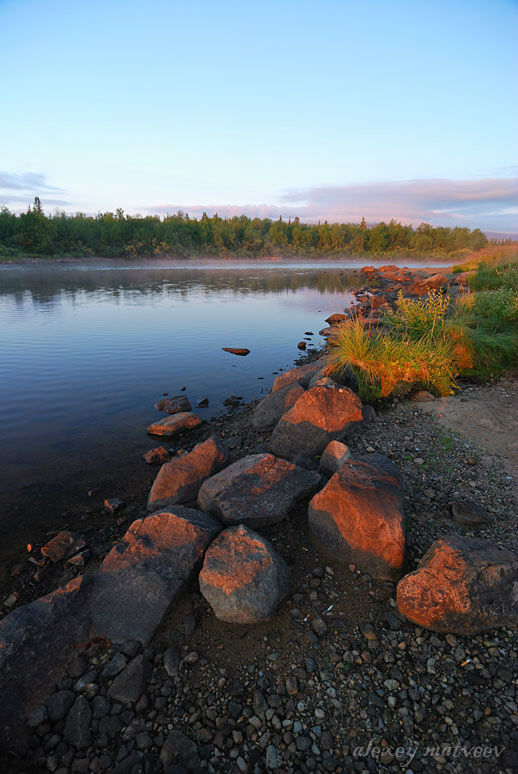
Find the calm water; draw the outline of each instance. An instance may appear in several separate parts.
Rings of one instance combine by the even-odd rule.
[[[231,394],[251,399],[270,388],[274,370],[290,367],[299,353],[296,346],[306,330],[315,332],[311,342],[320,345],[319,331],[329,313],[340,311],[353,300],[348,290],[359,283],[359,273],[334,264],[226,264],[155,267],[88,266],[68,265],[0,267],[0,498],[4,530],[27,523],[33,526],[52,508],[57,491],[66,492],[70,482],[81,491],[96,486],[106,471],[117,467],[122,460],[136,459],[153,444],[145,433],[146,424],[159,417],[152,406],[163,393],[176,394],[184,384],[194,408],[204,419],[223,410],[223,400]],[[248,347],[252,353],[243,359],[221,351],[223,346]],[[206,395],[210,400],[209,408],[196,410],[196,401]]]

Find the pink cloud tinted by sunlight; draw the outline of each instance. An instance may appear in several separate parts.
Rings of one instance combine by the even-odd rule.
[[[458,225],[511,232],[518,230],[518,177],[477,179],[476,181],[439,179],[378,182],[340,186],[327,186],[285,191],[279,198],[281,203],[273,204],[249,205],[209,204],[205,205],[165,204],[148,208],[149,212],[160,214],[172,213],[182,210],[197,218],[205,212],[209,215],[217,213],[223,218],[244,214],[250,217],[289,218],[297,217],[308,222],[326,221],[355,222],[364,217],[369,222],[387,221],[392,219],[416,225],[423,221],[435,224]]]

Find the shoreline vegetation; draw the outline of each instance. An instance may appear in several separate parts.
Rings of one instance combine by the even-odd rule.
[[[489,241],[480,229],[437,227],[424,223],[415,228],[393,221],[369,226],[363,218],[361,223],[301,223],[298,218],[289,221],[239,217],[225,218],[203,215],[199,220],[181,212],[163,217],[128,215],[121,209],[92,216],[83,213],[69,214],[62,212],[46,215],[37,196],[34,203],[25,213],[15,214],[4,207],[0,209],[0,261],[22,261],[28,258],[56,259],[75,258],[139,258],[162,257],[187,260],[192,257],[215,258],[262,258],[274,255],[285,258],[304,257],[383,257],[398,256],[426,260],[451,259],[452,263],[462,262],[478,251],[488,247]]]

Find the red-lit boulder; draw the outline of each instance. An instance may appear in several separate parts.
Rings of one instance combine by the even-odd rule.
[[[259,431],[264,431],[272,429],[277,423],[284,413],[290,409],[304,392],[304,389],[297,383],[292,383],[271,393],[262,400],[257,406],[254,411],[252,422],[255,429]]]
[[[345,461],[331,478],[326,486],[311,499],[309,507],[309,525],[316,538],[338,558],[347,563],[352,563],[379,579],[394,579],[400,577],[403,564],[405,543],[402,496],[398,479],[389,460],[384,468],[380,467],[380,459],[377,466],[364,461],[350,459]]]
[[[360,273],[368,277],[371,277],[375,275],[377,271],[375,267],[370,265],[362,268]]]
[[[185,395],[179,395],[177,396],[167,397],[159,401],[155,405],[155,409],[158,411],[164,412],[170,415],[183,412],[191,412],[191,405],[188,399]]]
[[[232,525],[242,523],[254,528],[279,522],[286,518],[295,503],[299,500],[313,493],[320,484],[320,476],[316,473],[305,470],[287,461],[266,453],[248,456],[234,463],[205,481],[201,486],[198,497],[198,505],[202,510],[218,519],[225,525]]]
[[[200,425],[202,421],[198,416],[191,412],[180,412],[151,424],[147,427],[147,432],[152,435],[171,437],[178,435],[186,430],[194,428]]]
[[[204,480],[213,475],[225,466],[229,456],[227,448],[217,439],[211,438],[194,446],[192,451],[163,464],[154,482],[149,495],[147,505],[148,511],[153,511],[176,504],[189,503],[196,500],[200,487]]]
[[[301,387],[306,388],[313,374],[322,368],[323,363],[321,360],[317,360],[310,363],[287,371],[277,376],[273,382],[272,393],[290,384],[298,383]]]
[[[246,624],[258,622],[270,618],[279,603],[289,591],[290,573],[286,564],[268,541],[242,524],[224,530],[212,543],[206,552],[199,580],[201,593],[210,604],[217,618],[226,622]]]
[[[346,321],[350,318],[348,315],[343,313],[335,313],[331,315],[325,319],[329,326],[337,325]]]
[[[409,286],[408,293],[412,295],[423,296],[432,291],[444,286],[448,283],[447,277],[439,273],[437,273],[416,282]]]
[[[321,471],[329,475],[334,474],[346,460],[350,459],[351,455],[349,448],[339,441],[331,441],[326,447],[320,459],[319,466]]]
[[[362,405],[358,396],[346,387],[332,387],[320,385],[306,391],[289,411],[283,415],[273,431],[268,447],[272,453],[289,460],[310,460],[321,453],[330,441],[341,439],[348,424],[362,419]]]
[[[173,603],[196,573],[201,565],[205,550],[220,529],[220,525],[205,514],[190,508],[176,506],[166,511],[157,513],[133,522],[120,542],[114,546],[90,581],[89,592],[89,613],[91,620],[91,636],[104,636],[116,642],[132,639],[147,643],[150,639]]]
[[[46,544],[41,548],[41,552],[44,557],[55,563],[67,558],[84,548],[86,544],[84,537],[76,533],[65,530],[61,530]]]
[[[417,570],[401,579],[397,587],[397,606],[399,611],[416,624],[440,632],[447,632],[469,636],[485,630],[503,626],[518,628],[518,554],[495,545],[487,541],[453,534],[435,541],[419,563]]]

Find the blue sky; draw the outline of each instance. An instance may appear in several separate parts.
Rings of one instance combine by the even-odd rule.
[[[15,210],[22,209],[38,193],[45,207],[92,212],[120,207],[130,212],[215,211],[226,214],[242,211],[272,216],[299,214],[305,219],[375,220],[392,217],[411,222],[427,221],[518,232],[518,69],[517,65],[518,3],[514,0],[355,0],[284,0],[199,2],[149,1],[0,0],[0,105],[0,202]]]

